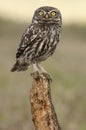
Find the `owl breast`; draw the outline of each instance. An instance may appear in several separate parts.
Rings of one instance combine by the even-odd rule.
[[[56,46],[59,40],[59,36],[58,29],[54,26],[45,26],[39,29],[39,35],[40,39],[39,37],[39,42],[36,43],[35,51],[35,55],[33,59],[34,63],[36,61],[40,62],[45,60],[54,53],[54,52],[56,48]]]

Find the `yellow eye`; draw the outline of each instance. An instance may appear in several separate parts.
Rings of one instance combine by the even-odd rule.
[[[51,13],[52,16],[56,16],[56,12],[54,11],[52,12]]]
[[[45,13],[43,11],[39,11],[38,15],[39,14],[41,16]]]

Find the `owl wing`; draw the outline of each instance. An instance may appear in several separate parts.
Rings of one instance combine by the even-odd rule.
[[[27,60],[28,53],[31,54],[29,58],[28,56],[28,58],[30,62],[30,58],[32,55],[32,49],[33,51],[32,46],[33,46],[35,42],[33,42],[37,40],[35,40],[38,34],[38,28],[33,26],[34,25],[30,25],[30,26],[25,32],[22,36],[21,41],[18,48],[16,55],[16,62],[13,66],[11,70],[11,72],[19,71],[17,72],[22,71],[24,71],[28,69],[28,65],[30,64],[27,64],[26,60],[25,62],[25,57]]]
[[[27,52],[27,48],[29,52],[30,50],[32,45],[35,39],[37,38],[38,34],[38,29],[36,28],[33,28],[33,26],[30,26],[25,32],[22,36],[21,41],[19,45],[19,47],[16,54],[16,59],[20,58],[20,56],[22,56]],[[34,31],[32,30],[34,29]]]

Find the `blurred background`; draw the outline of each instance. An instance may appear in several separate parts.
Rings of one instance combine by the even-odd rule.
[[[18,72],[12,73],[10,71],[15,61],[15,54],[22,34],[28,26],[31,21],[35,9],[41,6],[48,5],[53,6],[59,8],[62,14],[63,20],[63,26],[62,37],[60,42],[54,55],[46,61],[42,63],[42,64],[51,75],[53,80],[51,87],[52,98],[58,118],[60,124],[63,130],[86,130],[86,1],[84,0],[59,0],[61,1],[53,0],[22,0],[24,1],[18,0],[0,0],[0,130],[33,130],[34,128],[32,121],[31,115],[31,111],[29,99],[29,94],[31,86],[32,77],[30,75],[32,68],[28,69],[28,71],[24,72],[16,73]]]

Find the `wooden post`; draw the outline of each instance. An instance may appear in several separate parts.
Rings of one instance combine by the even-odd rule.
[[[33,76],[32,87],[30,91],[30,98],[31,106],[32,118],[35,128],[35,130],[61,130],[61,129],[58,122],[54,107],[52,103],[51,97],[50,84],[51,83],[50,80],[48,80],[45,76],[41,74],[38,79],[35,79]]]

